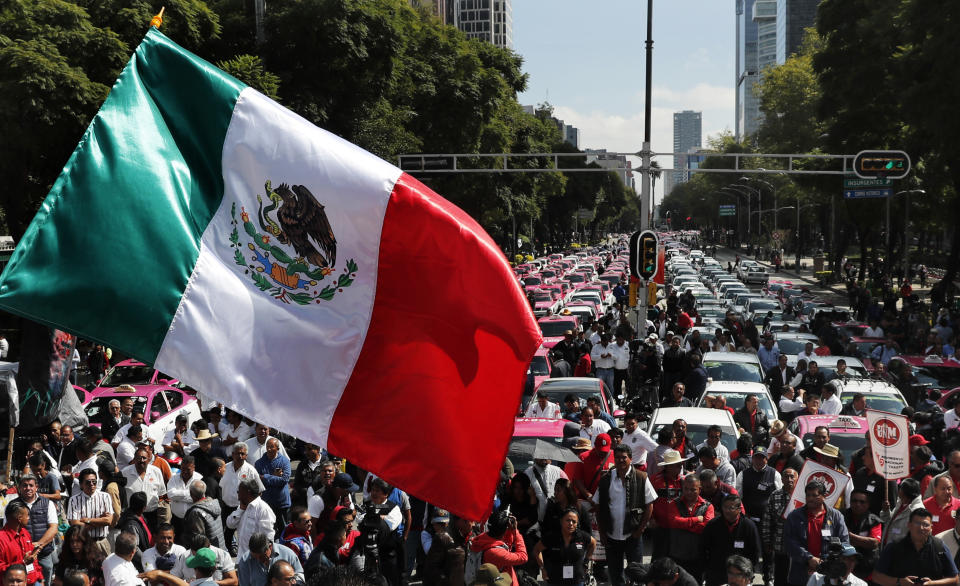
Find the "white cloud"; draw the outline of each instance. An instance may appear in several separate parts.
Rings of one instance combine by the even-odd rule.
[[[733,126],[735,89],[707,84],[699,84],[686,90],[674,91],[664,87],[653,87],[653,106],[651,124],[651,147],[656,152],[673,152],[673,113],[682,110],[703,111],[704,146],[708,136],[715,135]],[[642,146],[644,130],[644,115],[642,101],[635,112],[624,113],[611,113],[602,109],[586,111],[556,104],[554,115],[568,124],[580,128],[581,148],[603,148],[616,152],[638,152]],[[662,167],[672,167],[672,160],[661,157],[659,161]],[[658,200],[662,198],[662,182],[658,182],[656,190]],[[634,160],[634,166],[639,166],[639,160]]]

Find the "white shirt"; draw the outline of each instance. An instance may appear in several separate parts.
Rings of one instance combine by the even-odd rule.
[[[110,441],[110,443],[116,445],[123,441],[123,439],[127,437],[127,433],[131,427],[131,423],[127,423],[120,427],[117,432],[114,436]],[[146,429],[144,429],[144,439],[147,439]],[[142,427],[146,427],[145,423]]]
[[[400,507],[398,505],[391,508],[387,515],[383,516],[383,519],[389,527],[391,531],[396,531],[403,519]],[[365,515],[361,515],[358,519],[358,527]]]
[[[238,495],[238,487],[240,482],[247,478],[255,478],[261,489],[261,493],[265,489],[259,475],[253,465],[245,461],[241,466],[239,470],[237,470],[232,460],[226,463],[224,476],[220,479],[221,494],[221,498],[225,504],[233,508],[240,506]]]
[[[561,419],[561,411],[559,405],[555,403],[547,401],[547,405],[542,410],[537,400],[532,401],[525,414],[525,417],[557,419]]]
[[[229,553],[213,545],[209,546],[217,556],[216,569],[212,578],[214,580],[222,580],[225,573],[235,571],[235,565]],[[193,582],[196,578],[195,569],[186,567],[186,559],[196,552],[187,551],[187,555],[179,558],[171,573],[179,578]]]
[[[149,571],[157,569],[156,560],[159,554],[155,545],[142,553],[142,563],[145,571]],[[177,558],[174,567],[175,569],[177,563],[187,555],[187,549],[182,546],[174,543],[171,547],[170,552]],[[167,570],[172,573],[173,569]]]
[[[632,459],[636,462],[645,462],[647,459],[647,453],[656,449],[657,444],[648,433],[642,430],[639,426],[632,432],[624,432],[622,444],[629,445],[632,451]]]
[[[599,344],[601,335],[599,331],[591,331],[587,339],[591,342],[592,346],[595,346]]]
[[[826,580],[825,576],[819,573],[813,573],[809,578],[805,586],[827,586],[831,583]],[[842,582],[843,586],[867,586],[866,582],[856,576],[851,572]]]
[[[828,399],[822,400],[819,412],[821,414],[834,415],[839,414],[843,407],[842,403],[835,393]]]
[[[594,418],[593,423],[588,427],[581,425],[579,436],[588,439],[593,443],[597,435],[604,433],[610,430],[609,424],[598,418]]]
[[[152,465],[148,465],[142,479],[133,464],[122,469],[121,473],[127,480],[126,489],[128,498],[137,492],[144,492],[147,497],[147,504],[144,512],[152,512],[156,510],[159,504],[159,497],[166,494],[166,487],[162,473],[158,468]]]
[[[958,416],[955,409],[952,409],[944,414],[945,429],[952,429],[958,427],[960,424],[960,416]]]
[[[538,499],[538,511],[539,519],[542,520],[546,509],[548,499],[554,495],[554,485],[559,478],[569,478],[562,469],[552,464],[548,465],[542,470],[534,464],[523,472],[531,479],[531,484]],[[540,484],[533,470],[539,472],[546,488],[546,494],[544,494]]]
[[[248,448],[247,460],[250,464],[254,464],[266,453],[266,445],[270,439],[277,439],[272,436],[268,436],[262,445],[260,444],[257,438],[253,437],[245,441]],[[279,445],[279,453],[285,457],[289,458],[281,441],[277,440]]]
[[[599,369],[607,369],[614,368],[615,361],[614,354],[614,346],[616,345],[611,343],[606,346],[599,344],[592,347],[591,354],[591,359],[595,367]],[[610,355],[608,356],[601,356],[603,355]]]
[[[228,528],[235,529],[238,545],[238,558],[248,551],[250,537],[256,533],[266,533],[269,541],[273,541],[276,518],[272,510],[262,499],[258,497],[247,505],[246,509],[238,509],[229,515],[226,522]]]
[[[715,451],[719,459],[723,462],[730,462],[729,451],[722,443],[718,443],[717,447],[711,446],[706,440],[698,445],[696,447],[695,451],[699,451],[700,448],[705,447],[712,447]]]
[[[136,450],[136,444],[128,437],[124,437],[117,447],[117,465],[121,468],[128,466],[133,460]]]
[[[174,516],[180,519],[184,518],[186,512],[193,504],[193,500],[190,495],[189,486],[204,477],[195,471],[185,484],[182,474],[176,474],[172,475],[166,487],[167,495],[170,500],[171,511]]]
[[[97,489],[102,490],[102,481],[99,476],[99,469],[96,463],[97,456],[95,454],[86,460],[77,464],[72,468],[73,478],[72,490],[69,492],[74,495],[80,492],[81,488],[79,484],[79,473],[85,469],[92,469],[97,475]]]
[[[624,533],[623,529],[626,512],[626,497],[622,481],[614,469],[611,478],[609,493],[609,506],[611,529],[607,534],[610,538],[620,541],[626,540],[629,536]],[[658,497],[657,492],[653,487],[648,477],[645,483],[644,492],[644,498],[647,505],[651,505]],[[593,494],[593,504],[599,504],[600,489]]]
[[[614,368],[618,370],[626,370],[629,365],[629,360],[630,352],[628,344],[624,343],[622,346],[616,343],[612,344],[614,363]]]
[[[188,429],[181,434],[181,441],[183,445],[184,453],[191,453],[199,446],[199,442],[197,441],[194,432],[190,429]],[[162,440],[161,447],[164,445],[171,445],[175,438],[176,432],[176,428],[166,431]],[[171,451],[166,453],[167,457],[171,459],[179,457],[179,454]]]
[[[869,327],[864,330],[863,336],[869,338],[881,338],[885,337],[883,329],[879,326],[875,327]]]
[[[236,426],[227,424],[228,428],[226,435],[228,437],[233,438],[238,442],[246,442],[246,440],[250,439],[253,434],[253,429],[249,425],[242,421]]]
[[[105,582],[105,586],[145,586],[144,581],[138,577],[139,573],[134,565],[130,562],[115,554],[110,554],[104,561],[102,566]]]
[[[813,353],[808,354],[804,352],[800,352],[797,356],[797,360],[805,360],[808,364],[812,360],[816,361],[817,355]]]
[[[112,497],[104,492],[97,489],[91,497],[81,491],[70,498],[67,511],[67,520],[74,520],[104,517],[108,512],[112,517],[114,513]],[[101,539],[107,536],[108,526],[93,526],[87,525],[84,530],[87,534],[95,539]]]
[[[798,397],[792,400],[784,396],[779,401],[778,405],[780,413],[789,413],[802,410],[805,406],[801,399]]]

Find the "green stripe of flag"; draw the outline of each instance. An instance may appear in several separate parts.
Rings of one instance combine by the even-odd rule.
[[[24,235],[0,281],[0,308],[98,341],[106,341],[148,363],[156,357],[198,257],[201,236],[221,201],[224,189],[221,168],[223,142],[242,83],[177,46],[159,32],[151,28],[122,73]],[[72,299],[62,298],[69,291]]]

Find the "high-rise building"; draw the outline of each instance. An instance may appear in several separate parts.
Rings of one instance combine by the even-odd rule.
[[[766,67],[777,65],[777,43],[777,0],[756,0],[754,5],[753,20],[757,23],[758,31],[758,49],[757,53],[758,63],[758,70],[761,74]]]
[[[508,48],[513,48],[512,5],[510,0],[450,0],[456,3],[453,11],[454,19],[453,24],[469,37],[489,42],[499,47]]]
[[[777,48],[776,62],[782,64],[793,54],[799,52],[803,42],[805,29],[814,26],[818,7],[820,0],[777,0],[777,11],[776,20],[777,32],[776,36]]]
[[[755,0],[736,0],[736,36],[737,40],[736,55],[736,118],[735,139],[741,140],[756,133],[759,127],[759,103],[753,92],[753,87],[758,78],[758,51],[759,35],[758,24],[753,17]]]
[[[702,142],[702,113],[694,111],[687,110],[674,113],[673,117],[674,139],[673,150],[675,154],[673,168],[678,169],[688,169],[689,152],[693,149],[700,149]],[[672,171],[664,184],[666,195],[674,187],[689,180],[689,173],[682,171]]]
[[[579,149],[580,145],[580,134],[579,129],[570,125],[563,124],[564,141]]]

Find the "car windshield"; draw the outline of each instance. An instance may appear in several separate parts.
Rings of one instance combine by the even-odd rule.
[[[812,342],[812,340],[793,338],[783,338],[775,340],[781,354],[794,355],[804,351],[806,343]],[[819,345],[813,342],[813,348],[816,349]]]
[[[902,410],[906,405],[899,397],[891,394],[886,394],[866,393],[865,396],[867,408],[896,414],[900,414]]]
[[[870,375],[865,368],[848,364],[846,371],[850,376],[857,378],[866,378]],[[823,373],[826,379],[830,379],[835,374],[837,370],[835,365],[822,365],[818,364],[819,371]]]
[[[913,367],[912,371],[921,385],[926,385],[938,388],[951,389],[960,385],[960,368],[941,367],[933,366],[924,366],[922,367]]]
[[[538,302],[553,302],[552,294],[545,292],[539,292],[534,295],[534,300]]]
[[[881,345],[885,342],[879,341],[870,341],[868,342],[856,342],[855,345],[858,351],[864,355],[870,355],[875,348],[879,345]]]
[[[775,311],[779,310],[779,306],[775,302],[767,301],[751,301],[749,306],[751,310],[756,312],[765,311]]]
[[[548,366],[546,356],[542,356],[538,355],[533,358],[530,365],[530,372],[536,376],[545,376],[549,375]]]
[[[570,321],[548,321],[539,323],[543,337],[563,337],[565,331],[574,329],[574,323]]]
[[[587,406],[587,399],[591,397],[598,397],[598,391],[585,389],[565,390],[552,390],[548,388],[540,388],[546,392],[548,401],[555,403],[564,409],[564,399],[567,394],[572,394],[578,397],[579,401],[579,406],[582,408]],[[526,395],[523,402],[525,410],[529,406],[529,402],[534,398],[530,395]],[[609,414],[609,410],[601,397],[601,407]]]
[[[542,280],[539,277],[531,276],[523,279],[525,285],[530,286],[538,285],[542,284]]]
[[[759,365],[755,363],[709,361],[704,363],[704,365],[709,377],[716,381],[732,381],[755,382],[762,382],[763,378],[761,369]]]
[[[153,368],[145,365],[124,365],[113,367],[105,377],[100,382],[97,386],[104,387],[115,387],[122,384],[139,385],[146,385],[151,383],[153,372]]]
[[[107,414],[110,401],[115,399],[120,400],[127,397],[102,396],[94,399],[84,407],[86,414],[91,422],[98,422]],[[132,397],[134,401],[134,411],[143,412],[148,397],[142,396]]]
[[[687,423],[686,435],[693,441],[693,446],[697,446],[706,441],[709,425],[695,424]],[[736,450],[736,439],[732,429],[722,424],[721,444],[727,448],[729,453]],[[672,421],[668,424],[656,424],[650,436],[656,438],[659,431],[666,425],[672,425]]]
[[[581,283],[585,281],[584,276],[576,273],[573,273],[568,275],[563,279],[571,283]]]
[[[849,465],[853,453],[864,447],[866,440],[863,433],[856,434],[844,433],[839,433],[835,430],[832,430],[829,443],[838,447],[841,453],[841,461],[839,462],[845,466]],[[813,445],[813,439],[814,435],[812,432],[804,435],[802,439],[805,448]]]
[[[514,467],[515,472],[522,472],[533,465],[533,460],[515,455],[511,452],[508,452],[508,459],[510,460]],[[560,445],[562,441],[563,437],[549,437],[527,436],[514,436],[512,439],[511,444],[518,441],[539,439]],[[562,462],[557,464],[562,466]]]

